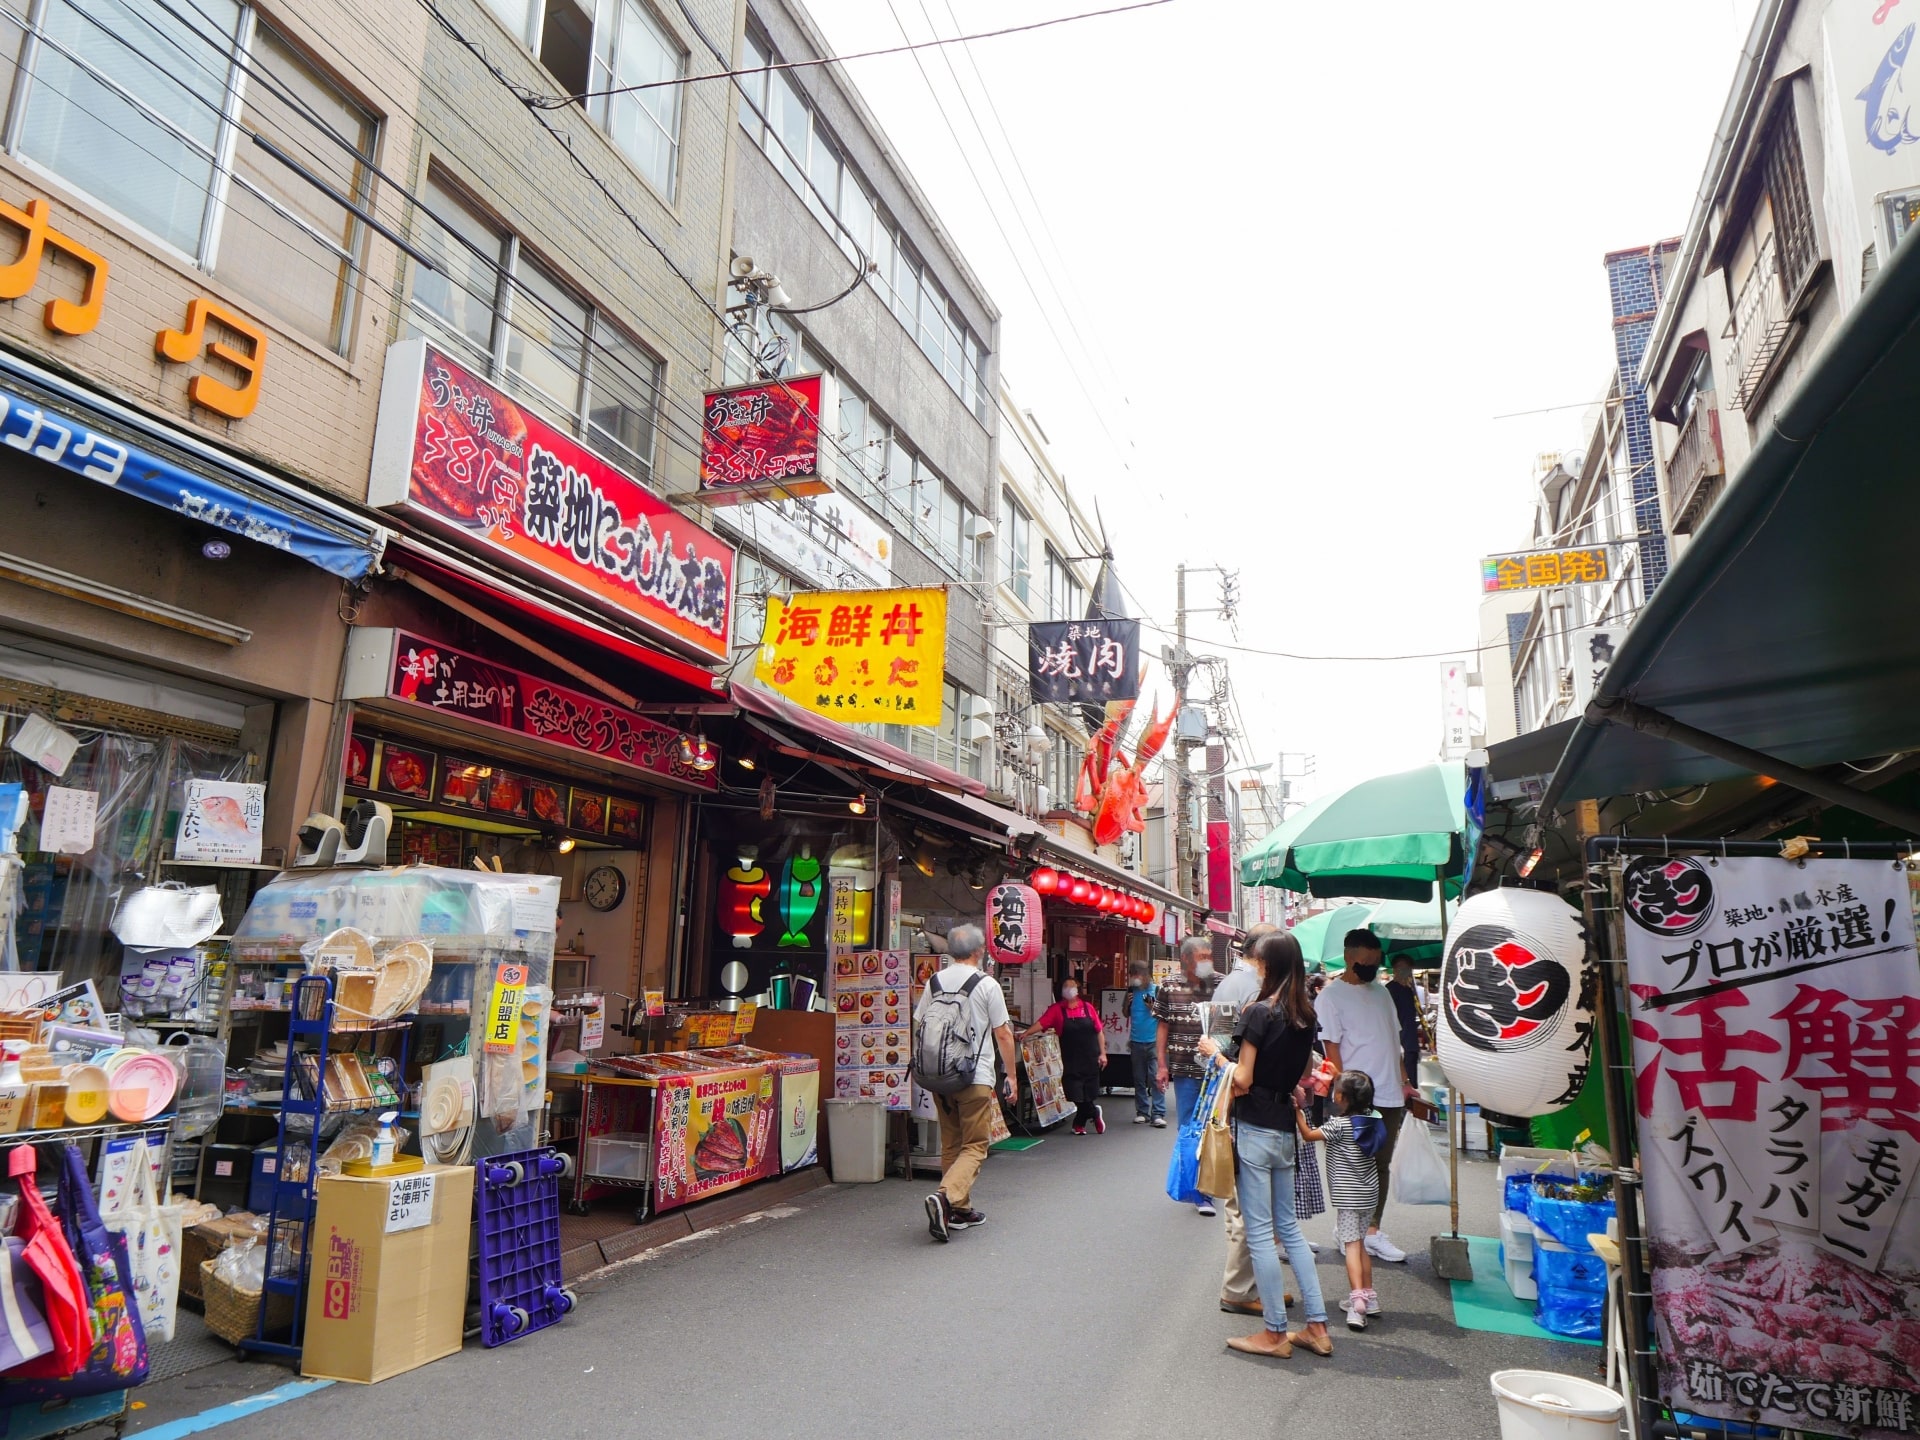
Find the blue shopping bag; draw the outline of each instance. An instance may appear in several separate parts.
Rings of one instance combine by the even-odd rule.
[[[1225,1067],[1211,1066],[1191,1115],[1184,1121],[1176,1135],[1167,1173],[1166,1192],[1171,1200],[1195,1205],[1206,1198],[1195,1187],[1201,1136],[1218,1096],[1219,1088],[1227,1072]]]

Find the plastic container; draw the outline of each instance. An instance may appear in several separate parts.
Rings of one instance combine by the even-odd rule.
[[[1539,1292],[1532,1273],[1533,1260],[1531,1254],[1516,1255],[1514,1251],[1502,1245],[1501,1256],[1505,1282],[1510,1292],[1516,1299],[1526,1301],[1537,1300]]]
[[[1527,1370],[1496,1371],[1489,1378],[1499,1411],[1501,1440],[1615,1440],[1627,1401],[1617,1393],[1591,1381],[1550,1372]]]
[[[604,1135],[588,1137],[585,1147],[585,1172],[587,1176],[642,1182],[650,1178],[650,1152],[649,1137],[643,1133],[629,1132],[612,1132]]]
[[[491,1157],[478,1163],[476,1198],[477,1227],[476,1248],[482,1344],[490,1348],[554,1324],[577,1305],[576,1293],[564,1286],[560,1236],[560,1180],[572,1167],[552,1149],[545,1148]]]
[[[877,1183],[884,1178],[885,1164],[886,1110],[882,1101],[874,1100],[828,1098],[822,1102],[827,1113],[831,1175],[835,1184]]]

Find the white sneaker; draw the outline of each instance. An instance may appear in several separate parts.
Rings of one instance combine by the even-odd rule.
[[[1367,1251],[1376,1258],[1391,1263],[1401,1263],[1407,1260],[1407,1253],[1392,1242],[1384,1231],[1377,1231],[1366,1237],[1364,1244]]]
[[[1195,1204],[1197,1214],[1207,1217],[1213,1217],[1217,1212],[1211,1201],[1204,1198]]]
[[[1146,1124],[1150,1121],[1147,1115],[1136,1114],[1133,1118],[1133,1123],[1137,1125]]]
[[[1370,1288],[1363,1292],[1365,1301],[1365,1313],[1370,1316],[1376,1316],[1382,1313],[1380,1303],[1376,1291]]]
[[[1351,1294],[1347,1303],[1343,1307],[1349,1330],[1364,1331],[1367,1327],[1367,1314],[1364,1293],[1356,1291]]]

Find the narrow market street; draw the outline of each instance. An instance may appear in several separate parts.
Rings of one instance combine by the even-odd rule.
[[[1426,1236],[1447,1222],[1444,1208],[1390,1207],[1387,1228],[1414,1253],[1408,1265],[1376,1267],[1385,1313],[1365,1335],[1348,1334],[1336,1312],[1334,1358],[1257,1359],[1227,1352],[1223,1341],[1259,1323],[1217,1309],[1223,1223],[1167,1201],[1160,1190],[1172,1132],[1132,1126],[1125,1096],[1107,1100],[1108,1134],[1077,1139],[1062,1125],[1030,1151],[991,1155],[977,1195],[991,1222],[940,1247],[926,1235],[919,1183],[829,1187],[751,1221],[670,1247],[584,1282],[582,1309],[558,1327],[491,1351],[478,1347],[369,1388],[336,1383],[234,1424],[232,1435],[403,1434],[416,1440],[529,1433],[557,1437],[722,1434],[804,1437],[955,1436],[1158,1436],[1181,1433],[1393,1435],[1416,1425],[1422,1440],[1484,1440],[1497,1426],[1487,1374],[1514,1365],[1591,1375],[1600,1349],[1457,1329],[1447,1288],[1425,1263]],[[147,1389],[127,1431],[136,1435],[292,1381],[280,1366],[222,1364]],[[1495,1168],[1477,1159],[1463,1164],[1464,1230],[1494,1233]],[[1344,1288],[1326,1214],[1307,1223],[1328,1297]]]

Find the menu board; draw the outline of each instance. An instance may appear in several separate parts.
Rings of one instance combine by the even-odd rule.
[[[1021,1045],[1021,1057],[1027,1072],[1031,1100],[1038,1125],[1043,1128],[1069,1117],[1077,1108],[1063,1093],[1063,1064],[1057,1037],[1050,1031],[1043,1031],[1024,1040]]]
[[[889,1110],[906,1111],[911,1102],[912,999],[909,956],[903,951],[848,951],[836,949],[831,957],[829,1002],[837,1019],[833,1094],[838,1098],[880,1099]]]

